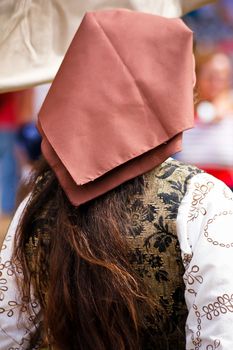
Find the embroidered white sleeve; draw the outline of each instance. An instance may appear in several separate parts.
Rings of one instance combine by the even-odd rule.
[[[11,260],[15,233],[21,215],[26,205],[28,198],[26,198],[19,207],[10,226],[2,247],[0,254],[0,350],[11,350],[15,349],[20,350],[24,350],[28,348],[29,344],[29,334],[33,333],[35,329],[33,322],[38,314],[39,312],[39,307],[36,301],[29,305],[26,301],[22,303],[17,292],[17,288],[15,278],[15,272],[20,275],[20,266],[14,266]],[[30,308],[30,315],[29,317],[26,311]],[[21,318],[20,315],[20,310],[21,312]]]
[[[233,319],[233,196],[231,190],[220,181],[207,174],[198,174],[192,178],[188,191],[183,200],[179,209],[177,221],[177,230],[181,248],[183,261],[185,269],[184,280],[186,288],[185,297],[189,313],[186,324],[186,350],[224,350],[233,349],[233,333],[232,329]]]

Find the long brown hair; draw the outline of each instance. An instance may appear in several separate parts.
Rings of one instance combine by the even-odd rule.
[[[108,193],[80,207],[74,207],[67,199],[54,174],[45,161],[42,161],[32,183],[34,183],[28,205],[18,228],[15,242],[14,259],[21,264],[24,276],[23,280],[18,281],[22,296],[29,295],[32,287],[42,307],[43,319],[43,327],[50,344],[60,350],[93,350],[133,350],[140,349],[140,337],[144,327],[145,315],[158,319],[158,307],[151,296],[148,289],[130,265],[130,249],[127,237],[134,234],[131,231],[129,210],[130,198],[139,192],[143,192],[143,177],[136,178],[122,185]],[[34,259],[28,252],[30,240],[35,242],[33,250]]]

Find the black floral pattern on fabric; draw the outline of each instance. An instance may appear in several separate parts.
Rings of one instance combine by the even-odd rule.
[[[152,349],[153,337],[150,333],[149,329],[154,333],[156,349],[185,350],[185,322],[187,315],[187,311],[184,296],[184,285],[183,281],[184,267],[182,262],[180,249],[176,231],[176,220],[180,204],[187,190],[187,187],[190,179],[201,171],[195,167],[190,166],[171,159],[166,161],[158,167],[144,175],[144,193],[136,196],[133,200],[130,206],[130,210],[132,222],[132,236],[130,242],[133,246],[130,258],[132,264],[142,278],[148,282],[154,292],[155,297],[168,317],[164,325],[162,334],[155,332],[154,326],[148,322],[147,339],[143,344],[142,349]]]
[[[138,199],[136,199],[134,203],[133,201],[132,208],[131,223],[132,227],[132,231],[135,236],[140,235],[143,231],[143,227],[142,222],[149,221],[147,222],[151,222],[155,219],[154,218],[157,208],[152,205],[149,204],[145,207],[143,204],[142,200]]]

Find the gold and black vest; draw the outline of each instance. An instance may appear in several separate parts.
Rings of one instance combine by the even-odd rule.
[[[148,321],[148,331],[143,340],[142,350],[149,350],[155,349],[164,350],[185,350],[185,323],[187,316],[187,310],[184,298],[184,291],[185,289],[183,279],[184,269],[181,257],[179,242],[177,236],[176,221],[180,204],[186,192],[189,181],[194,175],[201,171],[196,168],[170,159],[148,173],[144,175],[144,190],[142,195],[138,194],[131,206],[131,211],[132,234],[129,238],[132,249],[132,263],[134,267],[143,279],[150,287],[156,300],[169,318],[163,327],[163,332],[158,335],[157,326]]]
[[[185,304],[184,295],[185,288],[183,280],[184,268],[182,261],[176,225],[176,221],[180,204],[186,193],[189,182],[192,177],[201,171],[195,167],[181,163],[172,159],[169,159],[151,171],[142,176],[144,185],[142,192],[134,195],[129,207],[131,231],[127,237],[131,250],[130,257],[132,266],[150,288],[156,301],[161,307],[161,312],[165,312],[167,321],[163,325],[162,330],[158,331],[158,325],[154,324],[148,318],[146,326],[146,330],[142,335],[141,350],[185,350],[185,323],[187,316],[187,309]],[[49,241],[49,237],[39,229],[29,241],[27,246],[28,258],[32,263],[32,270],[34,270],[33,266],[36,259],[36,247],[38,239],[47,240]]]

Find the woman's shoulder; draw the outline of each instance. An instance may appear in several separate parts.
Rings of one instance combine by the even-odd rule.
[[[146,174],[146,177],[150,179],[154,178],[166,182],[173,184],[174,184],[174,182],[186,183],[194,176],[203,172],[204,171],[195,166],[190,164],[184,163],[178,160],[176,160],[170,157],[162,163],[156,167]]]

